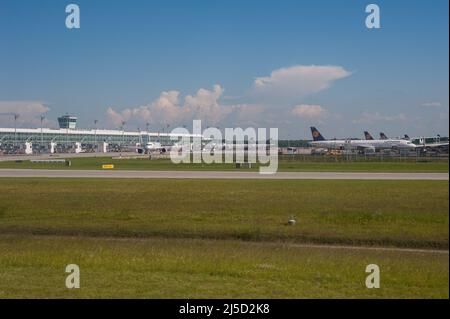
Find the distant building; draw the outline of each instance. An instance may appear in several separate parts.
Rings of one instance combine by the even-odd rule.
[[[75,129],[76,127],[77,121],[77,117],[68,115],[65,115],[58,118],[58,121],[60,129]]]
[[[0,128],[0,145],[11,143],[23,143],[27,142],[48,144],[52,142],[59,144],[68,144],[78,142],[85,144],[94,144],[104,142],[111,144],[129,145],[144,144],[150,142],[158,142],[164,145],[171,145],[178,141],[181,137],[195,137],[202,138],[202,135],[190,134],[180,134],[138,131],[109,130],[101,129],[72,129],[68,130],[62,128],[58,129],[40,128]]]

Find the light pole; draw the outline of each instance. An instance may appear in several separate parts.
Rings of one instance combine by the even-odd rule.
[[[16,146],[17,138],[17,119],[19,118],[19,114],[14,114],[14,141],[13,145],[14,147]]]
[[[167,130],[166,143],[165,141],[166,145],[169,145],[170,138],[169,136],[170,128],[170,124],[167,124]]]
[[[159,137],[159,142],[162,144],[164,144],[163,140],[164,141],[165,130],[165,126],[163,126],[162,129],[162,136]]]
[[[43,139],[43,122],[45,118],[45,116],[43,115],[40,116],[41,130],[41,147],[39,148],[43,149],[43,144],[44,146]]]
[[[120,146],[123,146],[124,142],[124,127],[126,123],[127,122],[123,121],[121,122],[122,128],[122,145]]]
[[[95,152],[97,149],[97,126],[98,120],[95,119],[94,122],[94,148]]]

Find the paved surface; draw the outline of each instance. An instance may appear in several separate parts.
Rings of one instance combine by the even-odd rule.
[[[101,157],[118,157],[123,156],[144,157],[148,157],[148,155],[140,155],[135,152],[114,152],[104,153],[96,152],[94,153],[60,153],[54,154],[18,155],[0,155],[0,162],[5,161],[16,161],[20,160],[24,161],[35,160],[57,159],[76,158]]]
[[[289,179],[293,180],[306,179],[341,180],[449,180],[449,173],[367,173],[363,172],[359,173],[351,172],[281,172],[271,175],[263,175],[256,172],[243,172],[211,171],[137,171],[115,170],[63,170],[17,169],[0,169],[0,177],[34,177],[57,178],[128,178],[167,179],[171,178],[186,179]]]

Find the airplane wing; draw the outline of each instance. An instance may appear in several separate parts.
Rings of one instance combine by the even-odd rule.
[[[447,142],[443,143],[436,143],[421,145],[417,145],[417,148],[427,149],[431,150],[435,149],[444,150],[449,149],[449,143]]]
[[[358,145],[357,148],[357,150],[362,151],[370,151],[375,152],[376,150],[374,146],[368,145]]]

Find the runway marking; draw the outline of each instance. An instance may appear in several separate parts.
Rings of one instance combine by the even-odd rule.
[[[120,170],[103,171],[95,170],[60,170],[38,169],[0,169],[0,177],[12,177],[16,178],[25,177],[52,178],[122,178],[163,179],[271,179],[280,180],[280,179],[291,180],[389,180],[449,180],[449,173],[379,173],[357,172],[281,172],[271,175],[264,175],[257,172],[201,171],[142,171]]]

